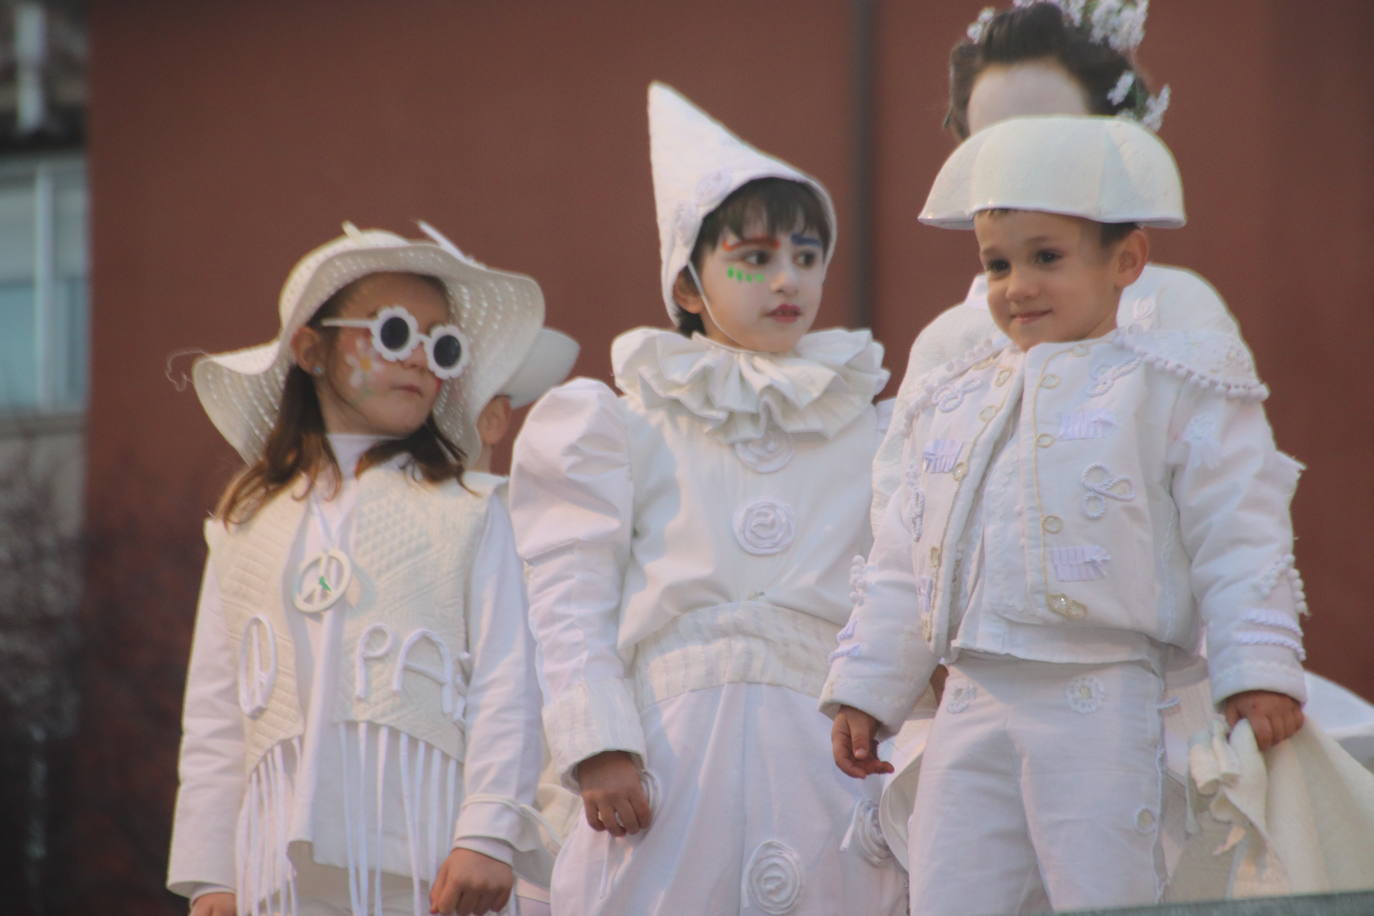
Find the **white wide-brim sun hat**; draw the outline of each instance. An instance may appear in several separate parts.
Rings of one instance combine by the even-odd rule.
[[[1037,116],[1007,119],[987,127],[965,140],[948,158],[937,175],[919,218],[923,223],[942,228],[971,229],[975,213],[992,209],[1031,210],[1079,217],[1103,223],[1136,223],[1147,227],[1176,228],[1185,224],[1181,176],[1169,148],[1153,133],[1132,120],[1097,116]]]
[[[509,397],[511,408],[517,409],[532,403],[550,389],[567,378],[580,352],[580,345],[568,335],[550,328],[541,328],[521,364],[500,389],[497,394]]]
[[[542,290],[532,278],[476,265],[429,241],[413,241],[384,230],[359,230],[345,222],[343,235],[315,249],[298,261],[285,282],[279,298],[280,330],[273,341],[244,349],[202,357],[193,365],[192,376],[196,393],[215,427],[250,465],[261,458],[266,441],[277,417],[287,374],[294,362],[289,340],[332,295],[359,278],[376,273],[409,273],[433,276],[447,287],[451,319],[469,340],[470,360],[461,377],[443,383],[432,413],[438,428],[470,458],[481,452],[474,419],[525,356],[544,319]]]

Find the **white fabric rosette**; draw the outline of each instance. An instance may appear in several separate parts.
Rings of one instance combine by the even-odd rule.
[[[795,452],[790,435],[783,430],[770,426],[756,439],[737,442],[733,445],[737,456],[746,466],[759,473],[771,473],[781,469],[789,463]]]
[[[762,556],[776,554],[786,549],[792,544],[795,534],[794,518],[792,510],[788,505],[768,499],[760,499],[747,504],[736,513],[734,521],[735,534],[742,548],[750,554]]]
[[[803,889],[804,878],[799,855],[784,843],[774,840],[769,840],[760,844],[751,857],[745,869],[744,890],[746,897],[765,913],[775,916],[787,913],[794,909]]]

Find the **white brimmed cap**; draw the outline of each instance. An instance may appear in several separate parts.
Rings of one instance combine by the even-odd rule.
[[[772,177],[793,180],[811,187],[817,193],[831,224],[830,252],[834,250],[838,227],[833,204],[822,183],[785,162],[752,147],[666,84],[655,82],[648,87],[648,105],[651,165],[661,248],[662,293],[670,319],[676,319],[672,289],[676,279],[687,263],[703,220],[734,191],[751,180]]]
[[[215,427],[249,464],[258,459],[277,416],[286,377],[294,361],[289,340],[332,295],[356,280],[373,273],[397,272],[430,275],[444,283],[448,293],[451,320],[461,328],[473,353],[463,376],[442,385],[433,413],[438,427],[471,458],[479,453],[481,447],[474,420],[529,348],[544,316],[542,291],[532,278],[482,267],[428,241],[413,241],[383,230],[359,230],[345,222],[345,234],[308,253],[295,265],[281,291],[279,302],[280,330],[274,340],[246,349],[205,356],[195,363],[192,373],[195,391]]]
[[[1134,121],[1120,118],[1075,116],[1040,116],[1008,119],[989,126],[964,141],[945,162],[937,176],[919,218],[924,223],[943,228],[972,229],[974,213],[990,209],[1030,210],[1076,216],[1103,223],[1135,222],[1147,227],[1176,228],[1185,223],[1181,177],[1169,148],[1154,134]]]
[[[541,328],[522,363],[500,389],[497,394],[509,397],[512,409],[517,409],[533,402],[554,386],[565,380],[571,371],[580,351],[579,344],[568,335],[550,328]]]

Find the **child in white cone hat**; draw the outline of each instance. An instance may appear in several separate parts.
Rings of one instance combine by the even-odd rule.
[[[931,914],[1019,912],[1148,904],[1161,899],[1166,879],[1160,832],[1164,786],[1164,676],[1195,663],[1205,627],[1213,697],[1232,723],[1247,718],[1263,750],[1299,729],[1305,695],[1299,615],[1307,609],[1293,559],[1289,505],[1301,465],[1276,450],[1261,404],[1267,393],[1244,346],[1227,332],[1117,327],[1118,301],[1149,259],[1144,227],[1183,224],[1181,184],[1172,157],[1157,136],[1120,118],[1043,117],[1008,119],[978,132],[955,151],[938,175],[920,219],[936,226],[975,229],[995,329],[930,374],[896,419],[903,441],[901,484],[887,503],[823,697],[823,708],[835,718],[835,761],[854,777],[882,770],[873,739],[902,725],[941,660],[951,668],[920,767],[908,840],[912,912]]]
[[[834,207],[816,179],[746,144],[670,88],[656,83],[648,90],[651,152],[662,256],[661,296],[676,329],[640,328],[617,337],[611,355],[618,393],[600,382],[576,378],[536,402],[516,443],[510,496],[519,546],[529,571],[531,621],[541,652],[546,732],[555,766],[585,808],[555,866],[551,895],[553,914],[742,913],[899,913],[904,911],[902,878],[876,828],[877,786],[843,780],[829,761],[824,718],[814,709],[828,652],[847,613],[849,561],[868,544],[866,471],[881,433],[873,398],[886,381],[880,350],[867,332],[812,331],[835,235]]]
[[[464,459],[481,448],[473,419],[528,349],[544,316],[540,288],[528,277],[486,269],[431,243],[345,225],[345,234],[302,257],[281,291],[279,335],[266,345],[200,359],[192,371],[196,392],[215,425],[248,463],[205,526],[210,552],[201,592],[188,678],[168,887],[192,899],[192,914],[342,912],[369,914],[479,913],[504,907],[513,883],[512,865],[540,880],[548,868],[532,803],[541,759],[537,694],[519,564],[497,481],[464,470]]]

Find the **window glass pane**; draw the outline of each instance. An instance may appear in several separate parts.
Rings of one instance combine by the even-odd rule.
[[[54,180],[54,247],[55,275],[53,279],[50,321],[50,359],[53,406],[65,409],[84,407],[87,392],[89,324],[88,315],[87,251],[88,247],[87,217],[88,201],[85,171],[80,165],[57,170]]]
[[[84,162],[69,156],[0,163],[0,413],[79,410],[85,406],[88,371],[88,199]],[[40,247],[40,218],[51,235]],[[38,252],[45,252],[39,264]]]
[[[87,192],[85,171],[81,166],[74,165],[56,170],[54,177],[55,254],[58,277],[84,277],[87,273],[87,251],[88,247],[87,226]]]
[[[32,171],[27,171],[0,179],[0,282],[12,282],[22,280],[32,284],[35,253],[34,177]]]
[[[35,332],[34,290],[31,284],[20,281],[0,282],[0,410],[32,409],[37,406],[38,395]]]
[[[89,357],[88,290],[85,276],[59,277],[54,288],[55,308],[52,339],[54,351],[52,360],[55,406],[64,409],[80,409],[86,404]]]

